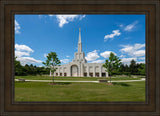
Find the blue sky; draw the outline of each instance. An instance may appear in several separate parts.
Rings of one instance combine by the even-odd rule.
[[[61,60],[62,64],[66,63],[71,62],[74,57],[74,53],[77,52],[79,28],[81,28],[82,44],[82,49],[86,56],[87,62],[92,63],[101,63],[105,62],[105,59],[108,59],[110,52],[114,53],[121,59],[124,64],[129,64],[132,59],[136,60],[139,63],[145,63],[145,15],[74,15],[55,15],[49,14],[47,15],[15,15],[15,55],[22,65],[29,64],[33,64],[39,66],[43,66],[42,62],[46,60],[46,55],[52,51],[57,53],[59,59]]]

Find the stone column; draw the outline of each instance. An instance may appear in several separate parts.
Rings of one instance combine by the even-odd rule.
[[[93,66],[93,77],[95,77],[95,66]]]
[[[58,76],[60,76],[60,67],[58,65]]]
[[[66,71],[67,75],[65,76],[69,76],[69,66],[65,67],[67,68]]]
[[[62,76],[64,76],[64,67],[62,67]]]
[[[103,67],[99,66],[99,77],[102,77],[102,68]]]
[[[85,76],[84,75],[84,67],[82,63],[81,64],[81,77]]]
[[[87,64],[87,77],[89,77],[89,66]]]
[[[68,66],[68,70],[67,75],[70,76],[71,76],[71,66]]]
[[[80,77],[81,75],[81,66],[82,65],[78,64],[78,71],[76,72],[78,72],[77,76]]]
[[[108,77],[108,72],[106,72],[106,77]]]

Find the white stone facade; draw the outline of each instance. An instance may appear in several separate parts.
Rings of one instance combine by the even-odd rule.
[[[86,61],[84,52],[82,52],[82,48],[81,35],[81,29],[79,29],[79,37],[78,48],[78,52],[75,53],[75,57],[72,61],[72,62],[67,63],[69,64],[64,64],[60,66],[56,66],[57,70],[55,71],[54,76],[60,76],[77,77],[108,77],[108,72],[106,72],[104,67],[103,66],[102,67],[103,63],[87,63],[87,61]],[[50,76],[52,75],[50,71]]]

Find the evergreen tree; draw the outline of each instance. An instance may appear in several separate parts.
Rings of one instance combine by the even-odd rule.
[[[134,75],[138,73],[137,65],[135,60],[131,60],[131,62],[129,66],[130,72],[133,76]]]

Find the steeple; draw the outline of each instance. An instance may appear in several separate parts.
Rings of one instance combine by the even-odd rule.
[[[81,28],[79,28],[79,42],[77,43],[81,43]]]
[[[75,59],[74,57],[73,62],[76,62],[83,63],[81,62],[86,63],[88,62],[86,61],[84,52],[82,52],[82,48],[81,35],[81,28],[79,28],[79,34],[78,47],[78,52],[75,52]]]
[[[79,28],[79,37],[78,48],[78,52],[82,52],[82,48],[81,37],[81,28]]]

